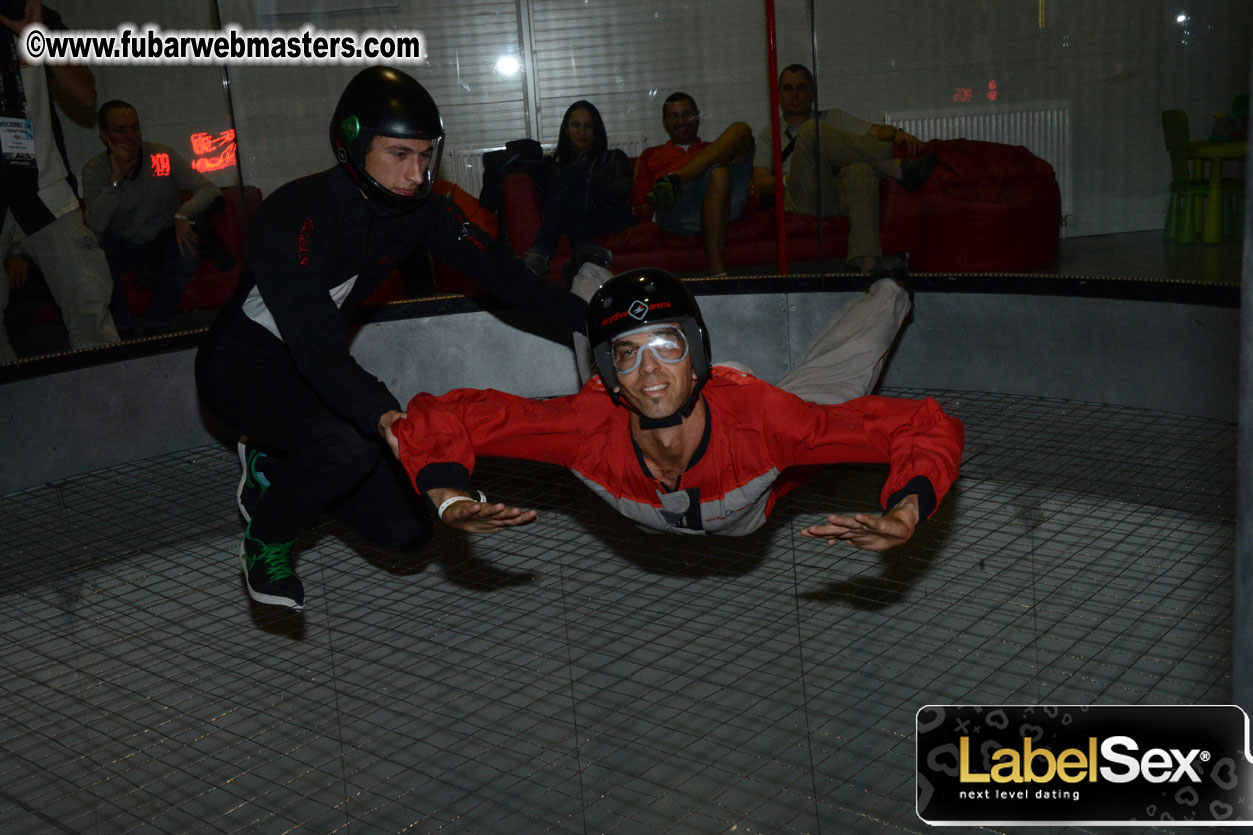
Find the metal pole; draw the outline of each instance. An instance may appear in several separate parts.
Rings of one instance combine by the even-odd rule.
[[[535,47],[532,16],[532,8],[530,0],[520,0],[518,7],[518,16],[522,51],[524,109],[527,114],[527,136],[542,143],[541,126],[541,106],[538,89],[538,76],[535,64]]]
[[[774,184],[776,244],[777,252],[777,268],[780,275],[788,274],[784,201],[784,183],[782,167],[781,126],[778,88],[777,49],[775,11],[774,0],[765,0],[769,96],[770,102],[770,118],[772,149],[772,169],[775,173]]]
[[[241,199],[244,192],[243,157],[239,150],[239,139],[237,123],[235,118],[231,83],[227,65],[224,60],[220,68],[223,92],[226,100],[227,111],[230,127],[236,131],[235,137],[236,147],[236,181],[240,191]],[[223,27],[220,5],[220,0],[214,0],[212,7],[215,28],[220,31]]]
[[[1253,482],[1253,346],[1253,247],[1248,246],[1253,240],[1253,191],[1246,190],[1244,241],[1242,268],[1240,367],[1239,371],[1238,488],[1233,625],[1233,701],[1249,714],[1253,714]],[[1253,87],[1253,62],[1250,63],[1250,80]]]
[[[823,202],[821,140],[821,131],[815,130],[814,155],[813,164],[818,187],[817,228],[818,259],[820,272],[825,273],[826,250],[825,246],[824,221],[826,216]],[[818,59],[818,21],[815,0],[809,0],[809,12],[811,31],[811,61],[813,82],[813,119],[818,120],[822,111],[820,106],[819,91],[819,81],[820,75]]]

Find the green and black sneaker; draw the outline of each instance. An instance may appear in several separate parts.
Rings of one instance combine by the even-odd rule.
[[[239,510],[246,523],[251,523],[257,505],[270,486],[270,482],[264,472],[267,454],[247,445],[247,439],[242,437],[237,446],[242,468],[242,473],[237,492],[237,499]]]
[[[253,600],[262,604],[286,606],[298,611],[303,609],[304,594],[303,585],[295,573],[292,555],[294,540],[288,542],[268,544],[251,536],[249,525],[241,545],[242,564],[249,594]]]
[[[657,180],[646,197],[646,202],[657,212],[667,212],[674,206],[683,184],[678,174],[669,174]]]

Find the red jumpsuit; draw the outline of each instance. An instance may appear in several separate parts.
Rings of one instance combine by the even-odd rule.
[[[670,532],[745,535],[762,526],[778,498],[803,481],[791,467],[846,462],[887,462],[891,468],[881,493],[881,505],[890,507],[906,494],[918,494],[922,519],[929,515],[957,476],[964,435],[960,421],[946,415],[932,398],[918,400],[870,396],[831,406],[812,404],[741,371],[718,366],[702,391],[708,416],[704,439],[674,491],[668,491],[648,473],[630,432],[630,411],[613,403],[596,377],[574,395],[546,400],[531,400],[492,390],[457,389],[439,397],[419,393],[409,404],[407,417],[392,424],[399,443],[401,463],[419,491],[440,487],[467,489],[477,456],[494,456],[552,463],[566,467],[619,512],[646,527]]]

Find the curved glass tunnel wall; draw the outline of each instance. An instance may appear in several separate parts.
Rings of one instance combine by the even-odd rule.
[[[914,713],[923,703],[1185,703],[1226,701],[1230,688],[1233,424],[1160,410],[1169,404],[1231,403],[1236,309],[1154,301],[922,292],[885,378],[889,395],[935,395],[968,426],[962,479],[908,551],[881,558],[802,539],[796,531],[834,509],[873,509],[883,470],[835,466],[788,498],[765,529],[747,540],[641,535],[563,470],[483,461],[475,481],[493,497],[541,508],[534,526],[470,542],[446,532],[416,555],[383,554],[327,520],[301,540],[299,568],[311,595],[303,618],[250,609],[238,574],[237,459],[231,443],[213,443],[195,415],[149,396],[159,384],[177,401],[190,400],[190,350],[96,368],[98,388],[63,379],[16,424],[43,424],[25,476],[57,463],[79,474],[0,497],[0,533],[6,544],[2,710],[6,717],[3,819],[75,830],[235,831],[276,821],[326,832],[339,827],[459,831],[815,831],[829,827],[926,829],[915,815]],[[370,324],[357,342],[360,357],[396,390],[527,382],[541,391],[574,384],[569,347],[478,312]],[[856,292],[702,295],[717,357],[742,359],[773,380],[799,357],[823,320]],[[1170,333],[1184,367],[1162,373],[1175,398],[1127,360]],[[1004,331],[991,322],[1039,326],[1019,355],[990,358]],[[1069,339],[1123,321],[1140,344]],[[1149,409],[1088,402],[1096,393],[1151,400]],[[132,462],[97,470],[89,455],[103,447]],[[34,378],[6,387],[31,397],[50,378]],[[990,383],[1022,384],[1030,394],[987,394]],[[761,334],[735,355],[729,333]],[[73,410],[54,408],[67,388],[81,392]],[[475,327],[484,334],[467,355],[462,334]],[[1052,368],[1028,378],[1044,351]]]
[[[884,385],[998,392],[1117,404],[1228,421],[1236,420],[1239,311],[1231,306],[1115,298],[921,291],[885,371]],[[211,424],[199,409],[192,374],[193,348],[5,383],[7,461],[14,463],[0,474],[0,493],[211,441]],[[498,388],[529,397],[574,392],[579,382],[566,336],[512,313],[468,312],[399,319],[365,325],[354,340],[353,354],[404,401],[418,391],[440,393],[458,387]],[[849,292],[701,294],[702,308],[711,322],[715,358],[743,361],[765,379],[776,382],[800,360],[835,310],[855,295]],[[64,408],[65,392],[74,391],[73,409]],[[1118,280],[1116,290],[1125,291],[1129,283]]]
[[[979,3],[948,4],[942,14],[921,14],[909,3],[818,4],[777,2],[778,64],[811,63],[818,77],[820,106],[846,109],[871,120],[998,110],[1042,102],[1066,101],[1073,115],[1069,174],[1059,169],[1068,238],[1161,227],[1168,186],[1156,118],[1161,109],[1183,107],[1200,134],[1216,110],[1225,110],[1232,93],[1248,88],[1249,6],[1233,0],[1166,12],[1134,2],[1041,2],[1011,9]],[[360,4],[233,2],[183,4],[62,0],[55,5],[72,27],[108,29],[124,20],[158,24],[165,30],[209,28],[217,21],[234,21],[251,28],[288,29],[310,21],[323,29],[422,28],[436,49],[422,76],[442,100],[451,133],[446,171],[474,183],[456,149],[494,147],[523,134],[552,144],[565,105],[576,97],[589,96],[602,105],[613,143],[631,152],[664,139],[657,106],[669,89],[688,89],[700,99],[706,127],[715,131],[740,118],[755,128],[769,122],[762,9],[757,3],[669,6],[622,2],[592,9],[582,4],[522,2],[476,5],[474,15],[400,1]],[[233,128],[239,141],[238,167],[209,172],[220,185],[245,184],[268,194],[277,184],[325,166],[324,114],[352,67],[238,67],[232,76],[240,106],[229,112],[218,67],[137,67],[95,66],[100,95],[136,100],[149,138],[187,140],[200,133],[214,138]],[[192,413],[187,420],[155,428],[147,437],[118,438],[112,459],[140,456],[202,434]],[[75,170],[101,147],[93,125],[66,121],[68,154]],[[107,390],[114,375],[84,370],[70,385],[81,391]],[[144,359],[144,375],[178,369],[178,352]],[[57,473],[72,472],[71,455],[42,458]],[[170,390],[194,413],[184,378]],[[8,403],[28,402],[20,388],[7,387]],[[1115,262],[1114,272],[1137,273],[1133,262]],[[58,402],[39,393],[32,402]],[[115,376],[134,375],[132,364]]]

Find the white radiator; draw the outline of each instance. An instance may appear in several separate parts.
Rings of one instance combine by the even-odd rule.
[[[477,198],[481,190],[483,170],[482,160],[483,154],[490,151],[503,149],[503,145],[488,147],[445,148],[444,158],[441,162],[440,178],[450,180]]]
[[[633,159],[639,156],[639,155],[645,147],[643,137],[635,137],[635,138],[613,142],[610,147],[622,150],[628,157]]]
[[[440,177],[453,182],[477,198],[481,190],[483,170],[482,159],[485,152],[503,149],[503,145],[484,147],[446,148],[441,164]],[[638,137],[612,143],[610,147],[622,149],[630,158],[637,157],[643,148],[643,139]],[[549,143],[542,146],[545,153],[552,153],[556,144]]]
[[[1011,107],[988,108],[959,106],[941,111],[884,114],[884,122],[900,128],[924,140],[961,138],[1026,146],[1035,155],[1049,162],[1054,168],[1060,191],[1063,216],[1072,213],[1071,175],[1072,171],[1072,141],[1070,107],[1067,102],[1045,102]]]

